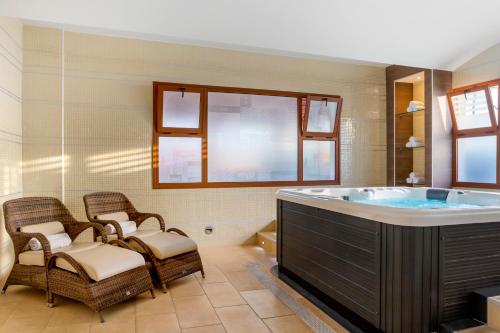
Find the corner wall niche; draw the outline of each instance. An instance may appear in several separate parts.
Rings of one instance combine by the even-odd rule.
[[[386,68],[387,102],[387,186],[416,186],[450,187],[451,183],[451,126],[446,103],[442,103],[446,98],[446,91],[451,88],[451,72],[393,65]]]

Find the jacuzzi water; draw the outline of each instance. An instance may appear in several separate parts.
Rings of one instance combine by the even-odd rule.
[[[468,203],[463,203],[451,202],[440,200],[435,200],[412,198],[391,198],[389,199],[364,199],[350,200],[353,202],[379,206],[399,208],[427,209],[459,208],[465,208],[480,207],[483,205]]]

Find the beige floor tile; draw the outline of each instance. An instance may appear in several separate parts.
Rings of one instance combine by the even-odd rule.
[[[53,314],[48,324],[49,327],[56,326],[61,326],[66,325],[69,323],[73,324],[88,323],[92,323],[95,313],[88,307],[81,303],[56,303]]]
[[[500,331],[500,303],[497,303],[497,301],[489,301],[487,305],[487,316],[488,320],[487,325],[491,328],[495,330]]]
[[[43,332],[44,333],[89,333],[90,331],[90,324],[86,323],[88,324],[72,324],[60,326],[47,327]]]
[[[22,331],[31,332],[42,332],[46,328],[50,318],[45,315],[39,316],[34,316],[22,318],[23,319],[10,317],[4,324],[0,329],[0,332],[24,332]]]
[[[264,319],[265,324],[270,328],[273,333],[313,333],[309,326],[306,325],[301,319],[294,315],[289,316],[279,317]]]
[[[186,329],[182,329],[182,333],[226,333],[226,331],[222,325],[212,325],[210,326],[206,326],[191,328]]]
[[[15,303],[26,300],[30,300],[46,302],[46,295],[44,291],[36,289],[31,287],[23,286],[19,286],[9,286],[6,293],[0,296],[0,304],[10,304]]]
[[[0,328],[11,315],[14,311],[17,303],[15,303],[9,304],[8,303],[0,305]]]
[[[249,256],[236,256],[226,259],[221,259],[216,262],[216,266],[224,273],[232,272],[247,271],[248,267],[248,265],[254,262],[254,259]]]
[[[205,274],[205,278],[203,279],[200,272],[197,272],[195,275],[199,282],[199,283],[203,284],[212,283],[227,282],[227,279],[223,273],[215,266],[205,266],[204,268]]]
[[[270,331],[257,315],[253,311],[248,305],[240,305],[238,306],[227,307],[221,308],[216,308],[217,313],[222,323],[226,329],[227,333],[269,333]]]
[[[232,272],[224,273],[232,285],[239,291],[246,291],[253,290],[266,289],[252,274],[247,271],[242,271],[238,272]]]
[[[206,284],[202,286],[211,303],[215,307],[220,307],[237,305],[246,304],[245,302],[238,292],[231,284],[227,282],[217,283]]]
[[[33,300],[29,299],[30,300],[24,300],[18,303],[14,308],[12,313],[12,317],[21,319],[26,317],[37,316],[45,315],[45,316],[49,317],[55,312],[55,308],[49,308],[46,301],[37,300]]]
[[[128,301],[114,305],[102,311],[103,316],[106,323],[115,322],[120,322],[128,319],[135,316],[135,310],[136,306],[135,303],[135,299],[130,299]],[[100,323],[100,318],[98,313],[94,313],[92,323]]]
[[[169,289],[172,299],[182,297],[199,296],[204,295],[204,291],[198,281],[192,274],[183,278],[174,281],[169,284]]]
[[[240,293],[246,301],[259,316],[261,318],[265,318],[282,316],[294,314],[292,310],[291,310],[283,303],[269,290],[265,289],[266,290],[262,290],[246,291]]]
[[[211,304],[206,296],[194,296],[190,297],[174,298],[174,304],[180,325],[182,328],[186,328],[219,324],[220,322]]]
[[[152,299],[150,293],[149,292],[141,294],[137,297],[136,302],[136,315],[147,315],[167,313],[174,313],[175,311],[171,297],[170,293],[165,294],[163,293],[157,293],[155,299]]]
[[[470,329],[462,330],[461,329],[460,333],[498,333],[498,331],[491,328],[485,325],[483,326],[475,327]]]
[[[153,315],[141,316],[136,316],[136,333],[181,333],[179,326],[176,315],[173,313],[168,314]]]
[[[107,321],[103,323],[95,323],[91,324],[90,329],[90,333],[135,333],[136,329],[135,316],[133,315],[127,319],[123,318],[122,320],[118,321]]]

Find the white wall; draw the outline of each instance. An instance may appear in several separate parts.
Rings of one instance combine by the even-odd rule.
[[[453,72],[453,86],[454,88],[481,82],[500,78],[500,43],[483,52],[461,66]]]
[[[21,174],[22,152],[22,81],[23,61],[22,40],[23,28],[21,23],[17,20],[0,17],[0,204],[8,200],[22,196],[22,178]],[[4,229],[3,211],[0,215],[0,287],[3,285],[13,263],[13,250],[11,241]]]

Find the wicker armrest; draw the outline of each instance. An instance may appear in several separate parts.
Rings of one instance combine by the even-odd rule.
[[[53,254],[52,254],[49,259],[47,264],[47,268],[49,271],[56,266],[56,260],[58,259],[62,259],[66,261],[74,268],[77,273],[84,281],[89,282],[92,280],[82,266],[72,257],[68,254],[63,252],[57,252]]]
[[[44,234],[38,233],[15,232],[11,232],[10,235],[14,245],[16,261],[18,261],[18,257],[19,253],[23,252],[26,248],[30,239],[35,238],[41,243],[44,254],[45,262],[47,262],[47,260],[50,256],[52,254],[49,241]]]
[[[106,226],[107,224],[111,224],[115,228],[118,239],[122,239],[124,238],[122,229],[118,221],[112,220],[100,220],[95,218],[90,220],[92,221],[90,222],[101,224],[99,225]]]
[[[65,229],[66,231],[69,235],[71,239],[72,240],[76,239],[83,231],[89,228],[92,228],[96,230],[101,236],[102,242],[105,243],[107,242],[107,234],[104,228],[101,224],[97,223],[83,222],[76,222],[78,223],[65,224]]]
[[[186,233],[179,229],[175,228],[170,228],[165,231],[170,232],[174,232],[182,236],[188,237],[189,239],[189,237]]]
[[[152,213],[144,213],[136,212],[138,213],[131,214],[130,219],[136,222],[138,228],[145,220],[146,220],[150,218],[156,218],[160,225],[160,229],[165,232],[165,224],[164,220],[161,215]]]

